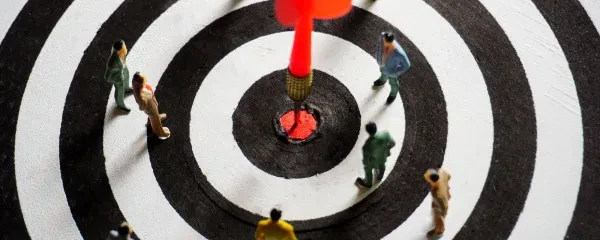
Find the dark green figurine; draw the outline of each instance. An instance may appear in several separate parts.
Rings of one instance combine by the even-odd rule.
[[[123,110],[129,112],[131,109],[126,106],[124,102],[125,93],[131,93],[132,89],[129,83],[129,72],[126,63],[127,49],[125,44],[123,40],[119,40],[113,44],[111,55],[108,61],[106,71],[104,77],[105,81],[114,85],[115,89],[115,93],[114,97],[118,107]]]
[[[363,160],[365,175],[365,179],[357,178],[356,183],[360,185],[368,188],[372,187],[373,170],[375,170],[377,174],[376,176],[379,181],[383,179],[385,168],[386,158],[391,155],[390,150],[395,146],[395,142],[390,135],[388,131],[384,131],[377,133],[377,125],[373,122],[369,122],[366,126],[366,131],[368,132],[369,136],[362,148],[363,154]]]

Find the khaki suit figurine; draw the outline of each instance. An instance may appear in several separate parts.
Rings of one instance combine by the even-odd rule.
[[[133,90],[135,99],[138,104],[140,110],[144,111],[149,117],[152,130],[155,135],[162,140],[166,139],[170,137],[170,132],[168,128],[162,126],[162,121],[166,119],[167,115],[163,113],[159,113],[158,104],[153,91],[152,87],[147,83],[146,78],[142,73],[136,72],[133,77]]]
[[[438,236],[444,233],[445,229],[445,218],[447,214],[448,208],[448,204],[451,197],[449,190],[450,188],[448,183],[451,178],[451,174],[444,169],[440,168],[435,169],[431,168],[433,169],[428,169],[424,175],[425,180],[429,183],[431,187],[432,203],[433,214],[434,216],[435,228],[429,231],[427,234],[428,237]]]

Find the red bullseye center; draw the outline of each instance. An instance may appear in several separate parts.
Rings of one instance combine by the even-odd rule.
[[[293,109],[287,112],[279,119],[282,127],[284,128],[287,134],[290,138],[295,139],[305,140],[316,130],[317,126],[317,121],[312,114],[305,110],[301,110],[299,113],[299,120],[295,128],[292,128],[295,122],[295,115]]]

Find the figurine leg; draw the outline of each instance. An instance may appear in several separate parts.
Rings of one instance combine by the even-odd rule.
[[[162,126],[161,119],[160,121],[160,116],[156,115],[150,117],[150,123],[154,134],[156,135],[161,139],[165,139],[169,137],[170,137],[170,132],[168,128]]]
[[[124,102],[124,90],[125,90],[122,84],[115,84],[115,93],[114,97],[118,107],[123,110],[129,112],[131,109],[126,106]]]
[[[386,83],[386,79],[383,73],[382,72],[378,80],[376,80],[373,84],[374,87],[378,87],[382,86]]]
[[[159,117],[161,122],[165,119],[166,119],[167,115],[164,113],[160,114],[159,113]]]
[[[377,180],[381,181],[383,179],[386,167],[384,162],[383,164],[380,164],[377,170]]]
[[[372,173],[373,169],[371,166],[367,166],[364,168],[365,174],[365,179],[358,178],[356,179],[356,183],[364,187],[368,187],[368,188],[372,187],[372,181],[373,175]]]
[[[123,84],[123,87],[125,91],[125,93],[133,93],[133,89],[130,86],[129,79],[127,78],[129,77],[125,78],[125,80]]]
[[[391,91],[389,96],[387,100],[387,104],[391,104],[396,98],[398,94],[399,88],[399,81],[397,77],[387,77],[388,79],[388,81],[391,87]]]
[[[163,114],[159,114],[158,106],[156,101],[152,101],[154,103],[149,105],[147,111],[145,111],[148,116],[149,117],[151,126],[153,133],[163,140],[170,137],[170,132],[168,128],[162,126],[161,119],[161,115],[163,115]],[[166,117],[166,113],[164,116]]]
[[[443,234],[445,230],[445,222],[444,217],[440,214],[435,214],[434,218],[435,224],[435,228],[429,231],[427,234],[428,238],[429,237]]]

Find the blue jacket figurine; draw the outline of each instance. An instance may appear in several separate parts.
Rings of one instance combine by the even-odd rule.
[[[377,61],[379,65],[381,74],[380,78],[374,82],[374,87],[379,87],[385,84],[388,81],[391,87],[391,92],[387,100],[387,104],[391,104],[395,99],[399,90],[399,82],[398,77],[410,68],[410,61],[404,50],[394,38],[394,34],[387,32],[383,32],[378,42],[377,53]]]

